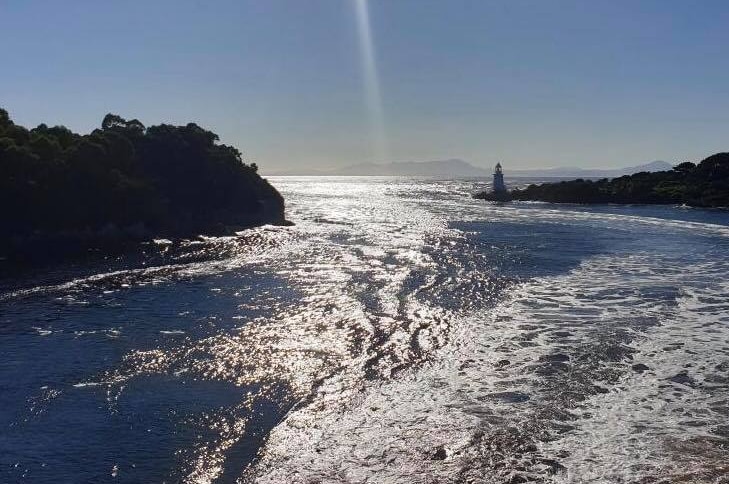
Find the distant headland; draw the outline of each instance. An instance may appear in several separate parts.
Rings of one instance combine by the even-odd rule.
[[[493,201],[507,201],[511,200],[585,204],[606,203],[629,204],[682,204],[698,207],[729,207],[729,153],[717,153],[696,164],[689,162],[682,163],[669,170],[657,172],[644,172],[612,178],[605,178],[598,180],[580,179],[532,185],[507,191],[503,190],[486,191],[475,194],[476,198]]]
[[[4,109],[0,109],[0,259],[33,247],[78,246],[106,241],[218,234],[267,223],[284,223],[284,200],[274,187],[258,175],[256,164],[243,163],[240,151],[233,147],[218,143],[218,135],[193,123],[182,126],[164,124],[146,127],[137,119],[127,120],[115,114],[106,114],[100,128],[87,135],[77,134],[62,126],[39,125],[31,130],[15,124]]]

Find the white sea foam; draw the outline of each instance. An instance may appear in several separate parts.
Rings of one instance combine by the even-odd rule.
[[[53,311],[75,316],[116,316],[127,309],[132,317],[123,327],[124,339],[80,337],[73,341],[89,346],[134,344],[124,357],[96,375],[82,376],[74,387],[100,386],[105,388],[110,414],[124,408],[124,398],[147,381],[177,382],[185,396],[195,382],[222,382],[238,398],[175,421],[176,425],[203,429],[198,440],[180,443],[170,481],[201,482],[235,478],[237,444],[270,432],[260,457],[239,479],[243,482],[523,482],[712,482],[725,464],[729,385],[729,268],[727,226],[643,216],[634,211],[529,205],[487,205],[467,197],[471,182],[291,178],[276,182],[287,198],[288,216],[298,225],[284,228],[263,227],[234,237],[205,239],[186,244],[174,262],[158,267],[109,272],[6,296],[2,301],[21,313],[25,299],[57,297]],[[113,336],[122,326],[94,319],[94,328],[77,328],[71,318],[52,319],[54,331]],[[163,305],[143,305],[176,283],[200,297],[199,303],[185,307],[167,290]]]

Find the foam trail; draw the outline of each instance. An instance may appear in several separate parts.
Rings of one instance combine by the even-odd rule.
[[[387,161],[389,157],[389,152],[384,123],[384,113],[378,72],[368,8],[367,0],[355,0],[357,23],[361,58],[364,77],[364,84],[366,99],[366,105],[373,138],[375,161]]]

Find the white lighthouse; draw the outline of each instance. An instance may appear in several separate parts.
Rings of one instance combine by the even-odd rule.
[[[504,182],[504,178],[501,164],[497,162],[493,176],[493,192],[497,194],[506,193],[506,186]]]

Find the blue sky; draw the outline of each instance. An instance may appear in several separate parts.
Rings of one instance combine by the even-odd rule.
[[[629,165],[659,159],[673,162],[698,159],[729,147],[729,1],[607,1],[369,0],[369,10],[380,84],[389,159],[403,161],[458,157],[485,167],[500,159],[507,167],[521,168],[569,165],[588,167]],[[86,133],[98,125],[106,112],[113,112],[151,124],[196,122],[220,134],[223,141],[237,146],[266,172],[295,168],[321,168],[383,159],[376,153],[368,114],[354,0],[127,1],[123,2],[3,0],[0,4],[0,61],[0,103],[20,125],[61,124]]]

